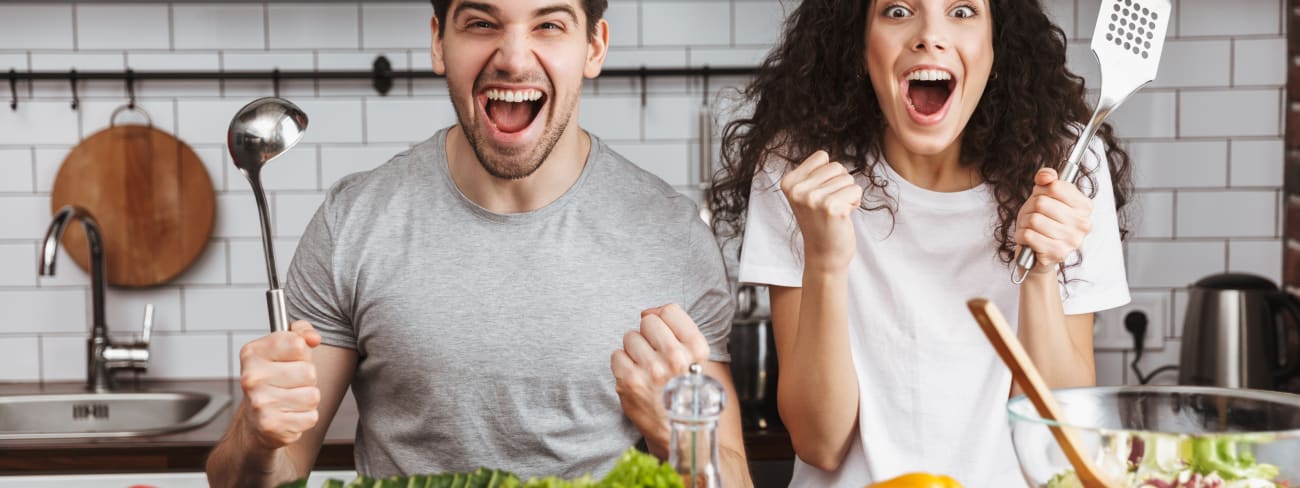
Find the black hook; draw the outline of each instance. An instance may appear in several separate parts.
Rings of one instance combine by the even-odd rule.
[[[71,109],[75,111],[79,109],[79,99],[77,81],[77,73],[76,69],[71,69],[69,76],[70,84],[72,95]]]
[[[17,82],[17,74],[15,69],[11,68],[9,71],[9,83],[11,91],[11,97],[10,107],[12,111],[16,111],[18,102],[17,99],[17,92],[16,88]]]
[[[708,106],[709,94],[709,84],[710,70],[709,65],[705,64],[702,69],[703,87],[702,106]]]
[[[647,103],[647,68],[643,65],[639,68],[640,86],[641,105],[644,109]]]
[[[127,68],[126,75],[126,86],[128,94],[128,108],[134,110],[136,107],[136,99],[134,81],[135,83],[135,75],[133,70]]]
[[[273,88],[273,93],[274,97],[279,98],[280,96],[280,82],[281,78],[280,71],[278,67],[273,70],[272,74]]]
[[[394,84],[392,67],[391,63],[386,56],[378,56],[372,64],[372,84],[374,89],[382,96],[386,96],[391,90]]]

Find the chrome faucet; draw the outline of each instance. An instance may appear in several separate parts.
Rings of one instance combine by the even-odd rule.
[[[105,285],[106,281],[102,235],[96,220],[86,209],[73,205],[68,205],[61,208],[55,215],[46,233],[41,250],[41,259],[39,265],[39,274],[43,276],[54,276],[58,245],[70,220],[77,219],[82,223],[89,246],[91,267],[93,316],[87,351],[87,389],[97,392],[111,391],[115,386],[113,373],[118,370],[145,371],[150,358],[149,347],[152,325],[153,305],[146,305],[143,339],[139,342],[118,345],[112,343],[108,336],[104,308]]]

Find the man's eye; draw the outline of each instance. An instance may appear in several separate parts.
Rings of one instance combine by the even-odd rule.
[[[960,6],[953,9],[950,13],[953,17],[962,18],[967,18],[974,17],[976,14],[975,10],[971,7],[967,6]]]
[[[886,8],[883,13],[886,17],[893,18],[903,18],[908,17],[913,13],[906,8],[902,6],[895,5]]]
[[[485,21],[474,21],[469,24],[469,27],[475,29],[489,29],[493,27],[492,23]]]
[[[559,24],[552,22],[546,22],[539,25],[539,29],[546,30],[562,30],[562,28]]]

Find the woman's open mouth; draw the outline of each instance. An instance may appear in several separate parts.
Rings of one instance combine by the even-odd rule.
[[[484,114],[489,126],[499,136],[504,139],[516,139],[509,136],[521,136],[535,121],[545,105],[547,97],[541,90],[529,88],[523,89],[509,89],[492,88],[483,91],[480,96]]]
[[[952,73],[942,69],[918,69],[912,71],[905,76],[902,85],[902,92],[907,110],[913,121],[920,125],[933,125],[941,121],[947,113],[956,83]]]

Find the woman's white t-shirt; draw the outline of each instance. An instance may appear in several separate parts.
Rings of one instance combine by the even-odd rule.
[[[997,256],[994,231],[998,220],[991,186],[984,184],[966,191],[943,193],[922,189],[904,180],[886,164],[878,163],[877,176],[888,181],[883,189],[868,187],[868,199],[888,195],[896,204],[893,216],[886,210],[856,211],[853,216],[858,251],[848,268],[848,336],[860,391],[859,431],[838,470],[828,473],[796,459],[792,487],[856,487],[915,471],[949,475],[970,488],[1025,486],[1013,450],[1006,411],[1011,377],[964,305],[969,298],[984,297],[994,302],[1013,325],[1017,324],[1019,288],[1011,283],[1009,267]],[[1066,269],[1067,284],[1062,287],[1065,314],[1084,314],[1124,305],[1129,297],[1111,182],[1101,145],[1095,141],[1084,162],[1097,186],[1090,234],[1085,239],[1076,266]],[[754,177],[739,269],[740,282],[800,288],[803,268],[802,237],[778,181],[791,165],[782,161],[768,164]],[[1093,186],[1080,178],[1086,195]],[[857,175],[858,183],[865,186],[865,176]]]

